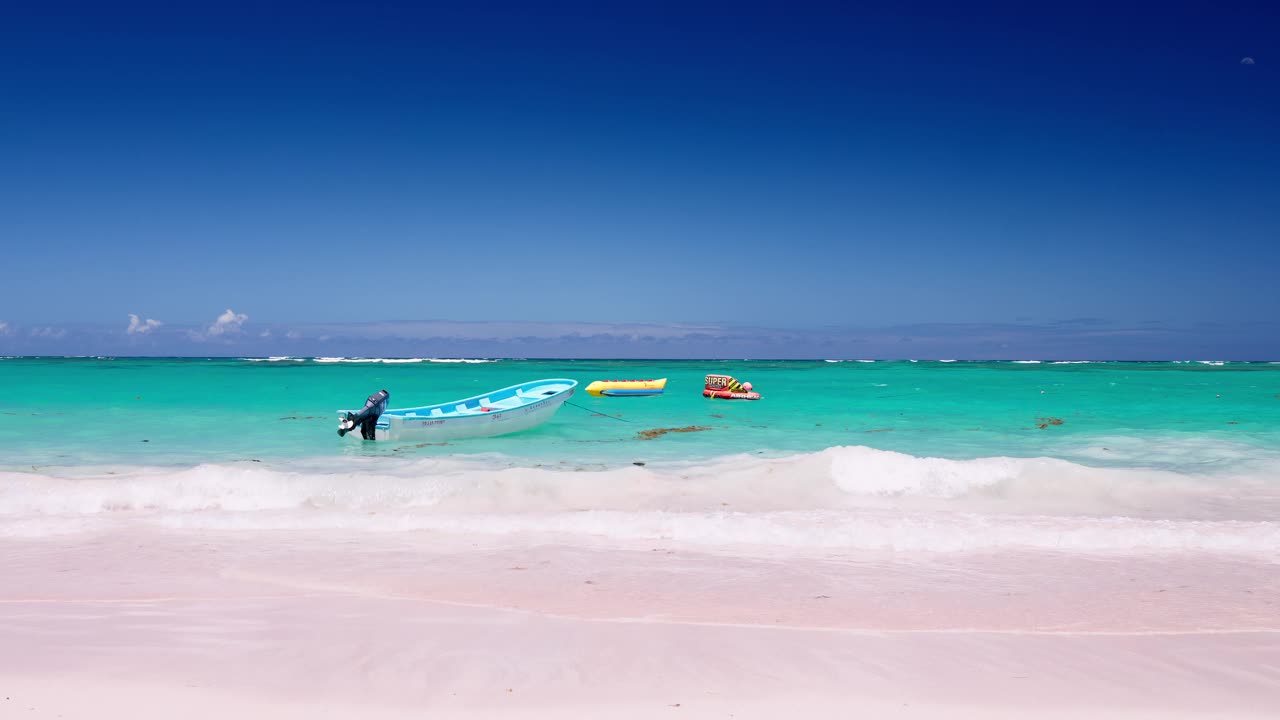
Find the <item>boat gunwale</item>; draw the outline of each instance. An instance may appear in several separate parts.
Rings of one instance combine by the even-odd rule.
[[[439,409],[443,410],[443,418],[436,419],[461,418],[474,417],[456,412],[456,406],[467,402],[480,400],[509,392],[505,397],[516,397],[527,401],[513,407],[503,408],[494,408],[483,415],[489,416],[526,408],[540,402],[556,398],[575,389],[579,381],[566,378],[546,378],[517,384],[503,388],[482,393],[469,397],[430,405],[405,408],[387,409],[379,419],[379,425],[393,417],[407,418],[410,412],[418,416],[417,411]],[[523,388],[536,385],[544,385],[553,383],[568,384],[568,387],[546,396],[537,398],[527,398],[519,396],[518,391]]]

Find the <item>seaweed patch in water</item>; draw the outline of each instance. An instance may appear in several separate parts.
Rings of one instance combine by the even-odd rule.
[[[639,431],[637,434],[638,439],[647,440],[653,439],[669,433],[684,433],[706,431],[712,428],[705,426],[687,426],[676,428],[662,428]]]
[[[442,442],[434,443],[429,442],[425,443],[416,444],[411,447],[401,447],[393,448],[391,452],[396,452],[433,446],[446,446],[450,444],[447,442]]]

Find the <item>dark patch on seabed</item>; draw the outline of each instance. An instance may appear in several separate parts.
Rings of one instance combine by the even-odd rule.
[[[450,444],[447,442],[442,442],[434,443],[428,442],[426,443],[419,443],[409,447],[401,447],[393,448],[391,452],[398,452],[412,449],[416,449],[434,446],[446,446]]]
[[[661,428],[639,431],[637,434],[638,439],[647,440],[654,439],[669,433],[684,433],[705,431],[713,429],[707,426],[687,426],[676,428]]]

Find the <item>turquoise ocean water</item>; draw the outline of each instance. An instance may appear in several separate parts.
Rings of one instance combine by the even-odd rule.
[[[0,360],[0,515],[13,530],[39,534],[42,519],[169,518],[179,513],[262,518],[274,512],[274,528],[342,509],[414,519],[434,514],[574,511],[699,513],[714,524],[725,507],[761,512],[861,512],[845,519],[866,519],[882,512],[963,513],[1002,518],[1076,516],[1262,522],[1237,540],[1280,543],[1272,516],[1280,504],[1280,363],[1107,363],[888,361],[690,361],[298,359],[9,358]],[[443,402],[534,379],[567,376],[585,385],[595,379],[668,378],[665,395],[645,398],[594,398],[581,391],[544,427],[511,436],[424,447],[338,438],[335,411],[359,408],[368,394],[386,387],[395,407]],[[751,382],[764,398],[758,401],[707,400],[700,395],[704,374],[715,372]],[[690,426],[699,430],[644,439],[642,431]]]
[[[251,458],[266,459],[407,453],[417,455],[501,453],[514,457],[608,463],[651,459],[704,458],[742,452],[792,453],[849,444],[954,459],[1001,455],[1070,457],[1106,438],[1190,442],[1280,451],[1280,364],[927,362],[524,361],[464,362],[318,362],[314,360],[40,358],[0,360],[0,430],[5,440],[4,468],[104,463],[183,464]],[[383,387],[391,391],[393,407],[432,404],[543,377],[568,377],[585,385],[595,379],[668,377],[665,395],[647,398],[594,398],[581,391],[543,428],[503,438],[456,442],[447,447],[403,448],[342,440],[336,434],[336,410],[362,407],[365,396]],[[700,397],[704,374],[723,372],[753,383],[761,401],[716,401]],[[700,426],[707,430],[638,440],[639,430]],[[1178,459],[1152,454],[1149,464],[1177,464]],[[1224,460],[1210,453],[1187,462]],[[1054,417],[1063,424],[1038,427]]]

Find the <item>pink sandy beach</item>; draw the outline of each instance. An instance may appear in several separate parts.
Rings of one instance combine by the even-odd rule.
[[[1203,553],[1094,556],[1048,553],[782,553],[762,548],[701,551],[660,543],[594,545],[539,537],[474,537],[428,533],[333,533],[122,530],[100,535],[5,540],[0,551],[0,718],[400,718],[778,718],[786,715],[896,717],[1274,718],[1280,715],[1280,571],[1268,559]]]

